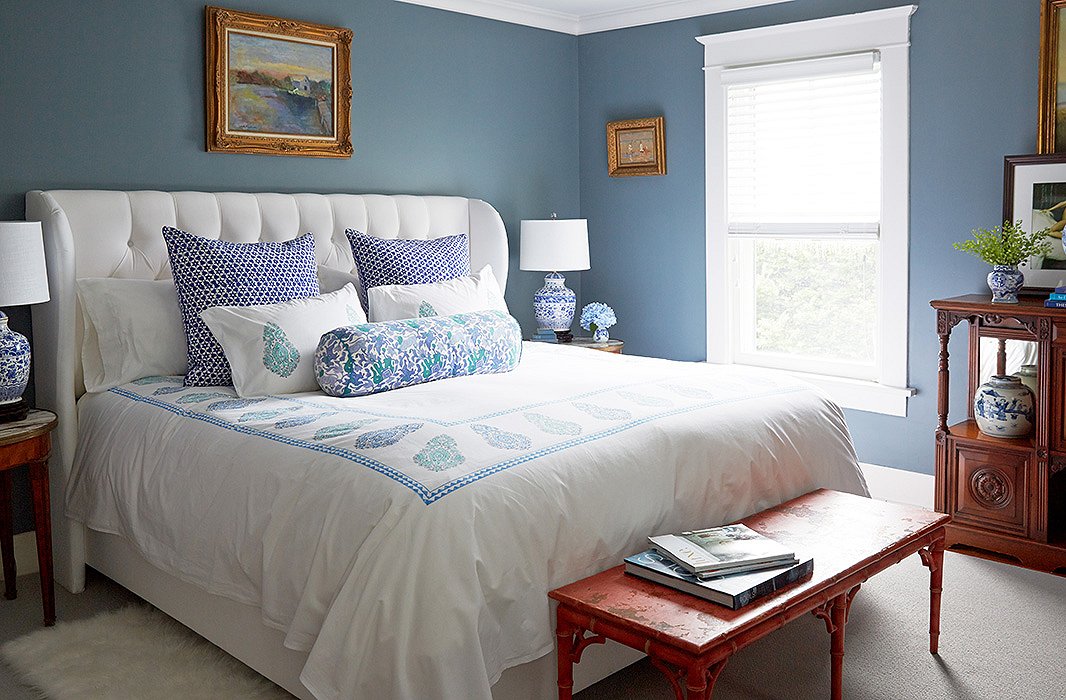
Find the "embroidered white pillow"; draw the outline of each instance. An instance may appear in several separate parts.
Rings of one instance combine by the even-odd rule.
[[[222,348],[231,368],[234,388],[240,397],[247,397],[315,391],[319,389],[313,370],[315,351],[322,335],[335,328],[366,323],[356,288],[353,284],[347,284],[336,292],[274,304],[253,306],[219,306],[203,310],[200,316]]]
[[[172,280],[151,280],[96,278],[84,278],[77,281],[77,293],[82,313],[83,333],[81,352],[86,392],[100,392],[149,375],[185,375],[187,367],[185,337],[175,286]]]
[[[405,285],[385,285],[370,288],[368,292],[369,308],[369,318],[371,322],[379,322],[440,315],[445,316],[487,310],[498,310],[509,313],[491,266],[487,265],[476,274],[429,284]]]

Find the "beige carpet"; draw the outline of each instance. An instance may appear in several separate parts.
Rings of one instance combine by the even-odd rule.
[[[870,580],[856,597],[847,631],[844,696],[850,700],[1066,700],[1066,579],[949,553],[946,557],[941,657],[932,657],[927,650],[927,573],[915,556]],[[4,680],[13,665],[19,677],[51,700],[79,699],[263,698],[290,697],[169,619],[138,606],[34,631],[0,647],[6,665],[0,665],[0,697],[33,698]],[[728,664],[717,685],[714,700],[819,700],[829,697],[828,637],[821,622],[807,615],[737,654]],[[581,700],[671,700],[673,696],[658,671],[641,661],[576,696]],[[39,625],[40,601],[34,597],[35,578],[25,577],[19,599],[0,604],[0,641],[11,628],[32,629]],[[60,619],[71,620],[94,611],[78,607],[93,591],[74,596],[58,591]],[[105,580],[94,581],[93,590],[120,588]],[[101,602],[125,606],[125,596],[116,595]]]
[[[64,622],[23,636],[0,647],[0,656],[12,667],[19,678],[50,700],[215,700],[235,698],[257,700],[292,699],[290,695],[158,611],[143,605],[134,605],[75,622]]]
[[[940,657],[928,654],[927,615],[928,573],[914,556],[866,582],[853,603],[846,636],[844,695],[848,700],[1066,700],[1066,579],[950,553],[946,553]],[[726,666],[716,686],[713,700],[801,700],[829,698],[829,639],[823,623],[808,614],[738,653]],[[605,700],[609,698],[673,699],[660,673],[643,660],[576,696],[580,700]]]

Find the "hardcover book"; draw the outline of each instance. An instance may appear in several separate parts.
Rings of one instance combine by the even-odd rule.
[[[629,573],[682,591],[736,610],[789,584],[809,576],[813,571],[813,558],[806,558],[796,564],[759,571],[725,576],[706,580],[698,578],[655,550],[650,549],[638,554],[625,558],[625,571]]]
[[[655,549],[694,574],[712,574],[764,568],[771,564],[789,565],[797,562],[794,551],[740,524],[719,527],[682,533],[678,535],[665,535],[649,537],[649,541]]]

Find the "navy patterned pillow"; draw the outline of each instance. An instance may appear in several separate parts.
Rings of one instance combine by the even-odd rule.
[[[433,283],[470,275],[468,235],[461,234],[433,239],[382,239],[348,228],[346,233],[352,249],[354,259],[362,285],[359,290],[364,311],[368,310],[368,289],[376,286],[397,284],[404,285]]]
[[[319,292],[313,235],[309,233],[287,242],[236,243],[199,237],[171,227],[163,227],[162,232],[167,247],[187,341],[188,369],[184,382],[185,386],[232,386],[231,371],[223,350],[199,315],[204,309],[217,306],[248,306],[270,304],[317,296]]]

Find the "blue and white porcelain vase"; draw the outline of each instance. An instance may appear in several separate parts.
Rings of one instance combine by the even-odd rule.
[[[576,294],[565,286],[565,277],[556,271],[545,276],[545,285],[534,294],[534,313],[539,329],[557,331],[568,331],[572,325],[576,309]]]
[[[974,416],[980,430],[987,435],[995,437],[1023,437],[1029,434],[1034,424],[1034,400],[1032,392],[1015,376],[996,375],[979,387],[974,399]]]
[[[995,265],[987,277],[987,282],[992,294],[992,303],[998,303],[1015,304],[1019,303],[1017,295],[1024,283],[1024,274],[1014,265]]]
[[[26,337],[8,328],[8,317],[0,311],[0,406],[16,402],[20,400],[27,387],[29,376],[31,354],[30,345]]]
[[[608,342],[609,338],[609,333],[608,329],[604,328],[597,328],[593,334],[593,338],[594,342],[600,343],[604,343]]]

